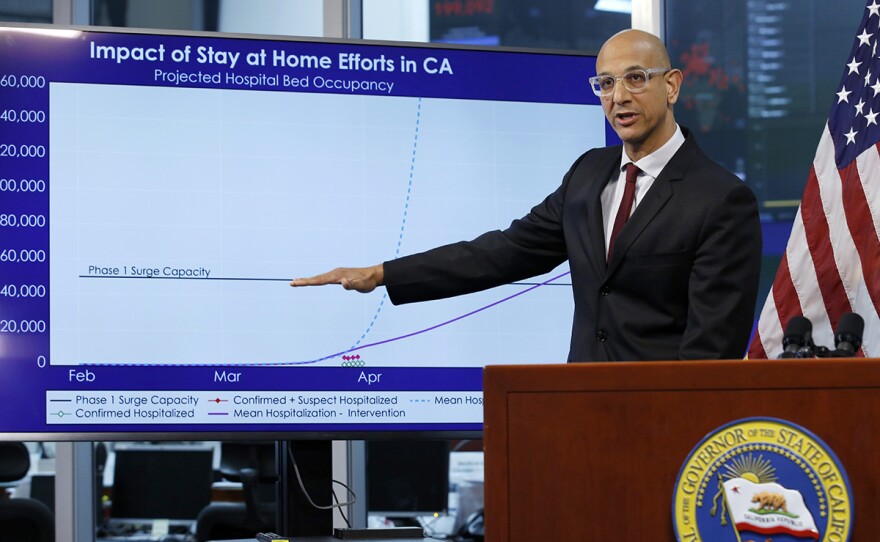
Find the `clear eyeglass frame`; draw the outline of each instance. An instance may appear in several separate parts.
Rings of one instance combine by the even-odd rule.
[[[609,75],[598,75],[589,78],[590,85],[595,95],[601,97],[612,95],[615,89],[617,81],[622,81],[623,85],[630,93],[637,94],[645,91],[651,78],[655,75],[668,73],[673,68],[650,68],[646,69],[637,69],[629,70],[621,76],[617,77]]]

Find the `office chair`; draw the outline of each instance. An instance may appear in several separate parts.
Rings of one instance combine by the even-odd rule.
[[[55,542],[55,521],[53,512],[44,504],[34,499],[26,498],[0,499],[0,538],[5,542]],[[0,483],[7,483],[20,481],[26,476],[30,467],[30,458],[29,453],[25,445],[19,442],[0,442]]]
[[[275,483],[278,479],[274,442],[222,442],[221,447],[220,472],[224,480],[242,483],[244,503],[213,503],[202,509],[197,519],[195,536],[197,541],[238,539],[254,537],[257,532],[275,532],[276,514],[276,492]]]

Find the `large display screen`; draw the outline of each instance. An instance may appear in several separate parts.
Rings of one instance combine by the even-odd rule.
[[[248,36],[166,34],[0,26],[0,412],[0,438],[101,438],[249,433],[338,436],[382,432],[479,432],[482,427],[481,368],[489,364],[562,363],[567,358],[572,310],[569,274],[565,265],[546,276],[455,299],[393,307],[383,287],[365,296],[334,287],[290,289],[287,281],[342,266],[366,266],[508,226],[556,188],[572,162],[587,148],[605,145],[611,136],[587,80],[595,71],[594,56],[361,42],[288,40]]]

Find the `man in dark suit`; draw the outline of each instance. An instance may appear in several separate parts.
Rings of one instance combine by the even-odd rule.
[[[307,279],[294,279],[292,286],[340,283],[344,288],[367,292],[384,283],[394,304],[436,299],[469,293],[548,272],[567,259],[570,265],[575,306],[569,361],[741,358],[745,351],[753,321],[761,259],[761,233],[755,196],[739,179],[703,154],[690,133],[675,122],[673,112],[683,78],[680,70],[672,68],[664,44],[652,34],[629,29],[608,39],[597,57],[597,76],[590,79],[606,116],[624,145],[588,151],[574,163],[558,189],[506,230],[489,232],[469,242],[460,242],[366,268],[341,268]]]

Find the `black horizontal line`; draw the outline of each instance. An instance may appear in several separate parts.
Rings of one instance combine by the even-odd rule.
[[[79,275],[79,278],[94,279],[124,279],[147,280],[200,280],[223,281],[266,281],[289,282],[293,279],[285,278],[266,278],[244,277],[180,277],[158,276],[147,277],[131,276],[93,275]],[[539,285],[550,286],[571,286],[571,283],[558,283],[520,282],[514,282],[509,285],[524,286],[535,286]]]
[[[147,280],[203,280],[226,281],[278,281],[289,282],[293,279],[287,278],[265,278],[243,277],[181,277],[159,276],[146,277],[132,276],[89,275],[79,275],[79,278],[96,279],[124,279]]]

